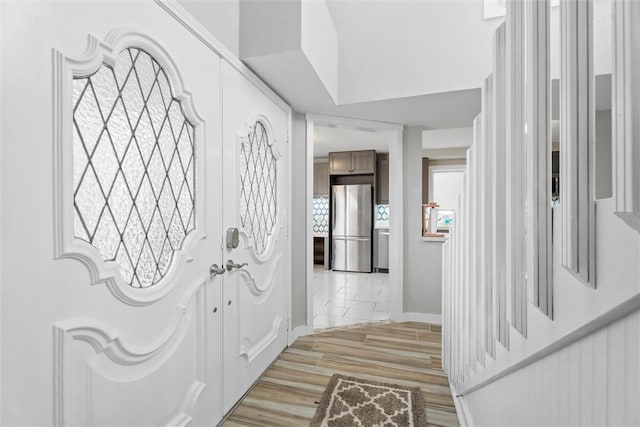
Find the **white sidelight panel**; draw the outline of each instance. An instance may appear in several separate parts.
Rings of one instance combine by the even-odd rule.
[[[464,340],[462,315],[464,311],[462,306],[463,302],[462,285],[462,279],[464,271],[461,267],[463,260],[462,254],[463,252],[463,231],[462,227],[455,227],[454,242],[455,240],[455,262],[454,273],[455,277],[453,282],[454,294],[455,337],[454,356],[455,360],[454,369],[454,378],[456,382],[463,382],[460,374],[462,365],[462,360]],[[462,195],[458,196],[457,214],[461,219],[463,211]]]
[[[458,369],[459,381],[464,383],[467,379],[467,372],[468,334],[467,314],[468,312],[468,299],[466,291],[466,275],[467,271],[466,264],[466,246],[467,242],[466,237],[465,221],[467,205],[465,196],[466,190],[466,172],[465,174],[465,183],[463,187],[463,192],[460,196],[460,201],[458,211],[460,215],[458,243],[458,267],[460,271],[457,284],[458,297],[458,317],[460,322],[457,352],[461,355]]]
[[[494,232],[493,177],[495,165],[493,153],[495,141],[494,134],[494,101],[493,76],[489,75],[485,80],[482,93],[483,127],[483,150],[481,150],[484,165],[482,177],[483,184],[482,197],[483,210],[482,225],[482,271],[484,287],[484,308],[485,316],[484,323],[485,331],[484,335],[486,352],[495,359],[495,341],[496,337],[494,323],[494,298],[496,290],[493,273],[493,238]]]
[[[526,250],[527,231],[525,225],[528,213],[525,207],[526,181],[525,144],[525,68],[525,3],[518,0],[509,0],[507,4],[506,35],[506,78],[507,82],[506,135],[507,176],[506,183],[507,208],[506,219],[507,230],[506,239],[506,278],[510,291],[510,319],[514,328],[526,337],[527,306],[526,281],[526,271],[527,267]]]
[[[494,41],[494,69],[482,85],[482,111],[474,120],[472,147],[468,149],[464,188],[459,198],[456,226],[446,247],[443,311],[443,359],[463,425],[639,425],[640,370],[637,361],[640,296],[636,279],[640,270],[640,236],[638,228],[640,119],[636,120],[640,95],[640,26],[630,27],[640,20],[640,3],[633,0],[613,0],[613,59],[614,197],[595,199],[595,95],[592,65],[595,47],[602,54],[604,31],[597,39],[600,44],[592,48],[592,23],[610,20],[610,9],[598,0],[566,0],[562,6],[561,138],[562,186],[559,208],[551,208],[551,21],[553,0],[525,1],[507,0],[507,21],[497,28]],[[601,149],[598,166],[609,161]],[[529,301],[541,310],[528,310]],[[598,254],[594,249],[597,228]],[[600,141],[608,138],[602,131]]]
[[[595,287],[595,233],[594,156],[594,113],[593,36],[593,5],[591,0],[568,0],[561,3],[560,9],[561,21],[560,135],[561,142],[560,201],[562,236],[562,265],[577,276],[590,287]]]
[[[633,0],[614,0],[613,5],[614,24],[613,35],[613,70],[612,74],[613,116],[613,134],[614,194],[616,202],[616,214],[637,231],[640,232],[640,118],[640,59],[640,13],[640,2]]]
[[[527,223],[528,244],[527,255],[529,260],[527,273],[530,301],[549,317],[553,318],[552,257],[551,234],[551,191],[550,187],[551,171],[551,87],[550,64],[550,5],[548,0],[541,0],[527,3],[526,22],[527,33],[526,56],[526,129],[527,168],[528,180],[526,188],[527,194],[527,205],[529,213]]]
[[[474,216],[473,195],[474,185],[472,167],[475,157],[474,148],[473,144],[467,151],[466,161],[467,163],[467,169],[465,173],[465,183],[464,190],[465,208],[464,217],[465,243],[464,247],[466,260],[465,267],[466,307],[468,338],[468,357],[467,361],[468,371],[468,375],[471,375],[471,370],[475,371],[475,364],[477,356],[476,339],[476,313],[477,309],[475,287],[476,277],[474,273],[474,264],[473,259],[475,254],[474,247],[474,228],[472,224]]]
[[[495,319],[497,339],[504,347],[508,348],[507,293],[507,285],[506,268],[507,264],[506,241],[506,218],[507,214],[506,183],[507,178],[506,135],[506,27],[504,23],[497,28],[494,39],[494,72],[493,99],[494,103],[493,114],[493,126],[495,141],[493,148],[493,159],[494,169],[492,185],[493,221],[492,227],[493,231],[492,253],[493,267],[492,275],[496,285],[496,291],[494,308],[496,315]]]
[[[475,289],[476,299],[475,303],[476,311],[476,318],[475,322],[476,334],[476,343],[477,350],[476,361],[482,366],[484,366],[485,360],[485,325],[484,327],[486,317],[485,306],[485,277],[483,273],[483,229],[484,215],[483,190],[486,183],[484,179],[484,140],[483,127],[484,119],[482,113],[474,119],[473,132],[474,137],[472,146],[474,151],[473,162],[471,171],[472,175],[474,212],[473,221],[473,258],[474,266],[473,275],[475,282]]]
[[[468,224],[469,220],[469,174],[468,165],[464,175],[463,191],[461,195],[462,204],[459,210],[461,219],[459,224],[460,226],[462,242],[461,244],[462,254],[461,253],[462,260],[461,265],[462,269],[461,286],[461,303],[463,326],[463,343],[460,348],[463,353],[462,380],[466,381],[469,377],[471,345],[471,317],[470,313],[472,306],[469,282],[470,282],[469,263],[470,250],[469,239],[469,228]],[[467,162],[470,156],[468,149],[467,154]]]

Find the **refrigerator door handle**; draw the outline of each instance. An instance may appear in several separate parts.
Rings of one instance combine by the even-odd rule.
[[[331,212],[331,217],[332,215],[331,222],[331,227],[333,227],[335,226],[335,222],[336,210],[335,203],[336,195],[334,191],[332,194],[332,202],[330,206]]]

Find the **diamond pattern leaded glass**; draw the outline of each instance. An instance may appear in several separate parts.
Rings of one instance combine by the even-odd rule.
[[[195,200],[194,127],[185,117],[179,101],[174,98],[165,72],[149,54],[140,49],[128,48],[120,53],[113,68],[104,65],[92,76],[73,79],[73,159],[74,193],[74,235],[97,248],[105,260],[118,262],[124,280],[133,287],[148,287],[154,285],[167,273],[175,252],[180,249],[185,237],[195,226]]]
[[[247,140],[241,144],[240,163],[240,212],[241,224],[255,242],[256,254],[262,254],[266,249],[276,221],[277,185],[276,158],[269,143],[267,131],[262,123],[258,121],[252,127]]]

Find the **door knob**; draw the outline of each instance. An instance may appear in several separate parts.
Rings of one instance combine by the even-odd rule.
[[[210,268],[210,279],[212,279],[217,275],[221,275],[225,273],[225,269],[221,267],[220,267],[216,264],[212,264]]]
[[[243,267],[248,265],[248,263],[237,264],[232,261],[233,260],[228,260],[226,265],[226,269],[227,271],[231,271],[235,268],[236,269],[244,268]]]

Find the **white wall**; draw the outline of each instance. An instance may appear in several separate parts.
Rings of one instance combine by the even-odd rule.
[[[458,197],[462,192],[464,181],[464,171],[438,170],[430,167],[429,185],[434,190],[429,192],[429,200],[438,203],[443,210],[457,210],[458,202]]]
[[[242,0],[240,4],[240,16],[239,57],[243,59],[283,52],[300,48],[301,22],[300,16],[301,12],[301,3],[297,1],[277,0],[264,1],[256,0]]]
[[[446,160],[455,159],[464,159],[466,156],[467,147],[462,147],[460,148],[435,149],[422,150],[422,156],[430,159],[430,160],[441,160],[448,159]]]
[[[307,289],[306,285],[307,245],[307,218],[305,214],[307,207],[307,197],[306,190],[307,172],[306,168],[307,156],[306,123],[304,115],[299,113],[293,113],[292,118],[291,153],[291,180],[290,184],[291,198],[291,229],[289,234],[291,241],[291,317],[291,329],[307,324]]]
[[[604,111],[596,111],[596,141],[595,145],[596,167],[596,178],[595,182],[596,188],[596,199],[612,197],[612,113],[610,109]]]
[[[464,397],[465,412],[468,424],[478,426],[557,425],[561,426],[570,425],[591,426],[618,425],[635,426],[640,425],[640,353],[638,344],[640,332],[640,311],[636,311],[607,326],[516,372]]]
[[[340,151],[375,150],[376,152],[389,153],[389,137],[387,133],[346,128],[322,126],[315,126],[314,130],[313,153],[314,157],[328,157],[329,152]]]
[[[338,99],[338,36],[329,13],[325,0],[310,1],[301,1],[301,48],[320,79],[336,104]]]
[[[422,146],[424,150],[467,148],[471,146],[473,142],[473,127],[469,126],[469,127],[427,130],[422,131]]]
[[[228,49],[235,55],[239,57],[239,34],[240,0],[178,0],[179,3],[189,12],[210,32]]]
[[[462,148],[460,149],[423,150],[423,156],[429,158],[428,198],[430,202],[435,200],[441,207],[441,209],[448,209],[457,210],[458,206],[458,195],[462,193],[464,181],[464,172],[466,169],[466,153],[467,149]],[[457,153],[459,150],[464,150],[463,157],[453,157],[449,158],[448,156],[433,158],[428,155],[437,152],[451,152],[451,154]]]
[[[424,242],[421,237],[422,225],[421,221],[422,187],[422,128],[414,127],[405,127],[403,138],[403,152],[404,216],[404,232],[403,236],[404,252],[404,278],[403,309],[404,313],[414,313],[438,315],[442,313],[441,301],[442,281],[442,242]]]

